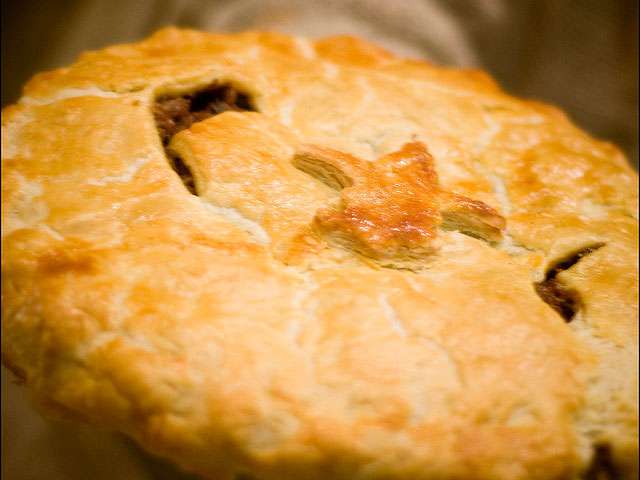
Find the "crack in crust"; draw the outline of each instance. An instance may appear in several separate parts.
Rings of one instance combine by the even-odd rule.
[[[339,204],[319,209],[313,220],[313,228],[334,243],[379,261],[395,264],[402,261],[419,259],[434,253],[437,247],[435,242],[438,228],[454,230],[491,242],[499,241],[506,221],[492,208],[482,202],[440,189],[432,157],[423,142],[406,143],[400,150],[383,156],[373,164],[345,153],[322,147],[307,145],[297,151],[293,159],[294,166],[341,192]]]

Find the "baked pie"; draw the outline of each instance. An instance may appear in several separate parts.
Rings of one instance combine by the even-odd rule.
[[[397,57],[354,37],[333,37],[313,41],[271,33],[211,34],[168,27],[141,42],[84,54],[74,65],[35,76],[25,87],[23,98],[3,111],[2,152],[3,298],[2,361],[24,382],[45,412],[126,433],[150,451],[208,479],[394,479],[565,479],[638,478],[638,268],[637,177],[618,149],[584,134],[554,107],[510,97],[482,72],[443,68]]]

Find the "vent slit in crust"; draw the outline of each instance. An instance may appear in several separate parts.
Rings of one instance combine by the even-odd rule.
[[[540,298],[548,304],[568,322],[572,321],[579,308],[580,302],[578,293],[565,285],[557,276],[560,272],[570,269],[585,256],[604,246],[604,243],[599,243],[584,248],[557,262],[550,267],[547,271],[544,280],[534,284],[535,289]]]
[[[249,96],[229,85],[216,82],[198,91],[176,96],[163,96],[156,98],[153,107],[153,113],[157,129],[168,159],[174,170],[180,177],[184,185],[192,194],[197,195],[193,174],[186,163],[174,152],[170,150],[170,143],[173,136],[183,130],[190,128],[193,124],[227,111],[256,111],[252,104]]]
[[[589,468],[582,479],[586,480],[622,480],[622,476],[614,464],[610,445],[606,444],[598,444],[594,446],[594,454]]]

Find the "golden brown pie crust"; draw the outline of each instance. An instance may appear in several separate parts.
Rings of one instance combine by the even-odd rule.
[[[638,445],[637,177],[617,148],[587,136],[552,107],[507,96],[484,73],[442,68],[396,57],[356,38],[336,37],[312,41],[272,33],[212,34],[167,28],[142,42],[86,53],[72,66],[34,76],[18,103],[3,110],[2,126],[2,340],[3,362],[21,375],[44,410],[127,433],[149,450],[209,479],[229,480],[240,474],[267,480],[298,479],[571,479],[596,472],[637,479]],[[220,84],[246,95],[254,111],[217,111],[166,139],[165,146],[192,175],[193,195],[172,168],[154,120],[155,99],[181,97]],[[568,322],[536,293],[547,273],[576,299]]]

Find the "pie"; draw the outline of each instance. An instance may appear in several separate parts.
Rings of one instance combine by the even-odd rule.
[[[589,137],[553,107],[507,95],[485,74],[400,58],[359,39],[343,36],[312,41],[273,33],[212,34],[167,27],[144,41],[83,54],[73,66],[37,75],[25,86],[23,98],[2,112],[2,361],[24,382],[44,412],[125,433],[149,451],[211,480],[473,479],[477,480],[637,478],[638,472],[638,178],[616,146]]]

